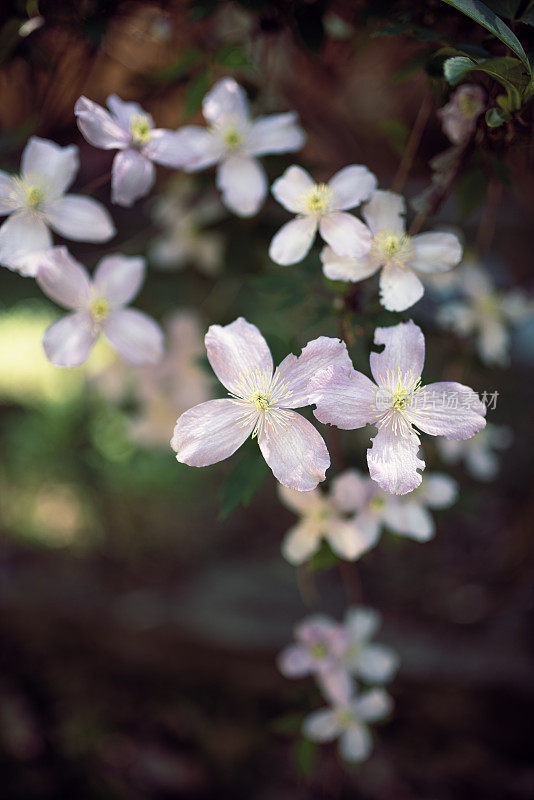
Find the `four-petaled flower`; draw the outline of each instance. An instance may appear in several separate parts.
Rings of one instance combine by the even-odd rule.
[[[158,324],[150,317],[138,310],[124,307],[137,295],[144,278],[145,262],[142,257],[128,257],[118,254],[104,257],[99,263],[92,279],[84,268],[70,256],[66,248],[56,247],[48,250],[42,258],[36,280],[45,294],[64,307],[72,309],[71,313],[54,322],[46,331],[43,340],[43,346],[48,359],[58,367],[75,367],[85,363],[101,332],[124,360],[135,365],[153,363],[159,360],[163,353],[163,334]]]
[[[25,275],[34,276],[38,270],[40,254],[52,246],[51,228],[65,238],[78,241],[101,242],[109,240],[115,233],[115,228],[107,210],[98,202],[85,196],[65,193],[73,181],[79,167],[78,147],[72,145],[61,147],[53,142],[36,137],[31,137],[22,154],[20,176],[12,176],[0,170],[0,215],[10,215],[0,228],[0,263]]]
[[[362,213],[369,227],[372,243],[368,253],[356,258],[343,257],[332,247],[325,247],[321,254],[324,273],[329,279],[356,282],[371,276],[381,268],[379,285],[381,304],[390,311],[403,311],[418,301],[424,293],[424,287],[415,271],[423,273],[439,273],[449,270],[460,262],[462,255],[462,247],[456,235],[445,232],[432,232],[410,236],[406,233],[404,216],[406,212],[405,202],[403,196],[387,191],[376,191],[368,203],[363,206]]]
[[[120,151],[113,160],[111,185],[112,193],[112,202],[119,205],[129,207],[138,199],[148,194],[155,181],[155,171],[154,162],[172,168],[180,168],[183,157],[183,150],[174,131],[154,128],[153,118],[137,102],[125,102],[115,95],[110,95],[106,101],[110,112],[82,95],[76,102],[74,111],[80,131],[89,143],[99,148]]]
[[[187,171],[195,171],[218,164],[217,185],[222,192],[222,200],[229,209],[240,216],[247,217],[256,214],[264,201],[268,187],[266,175],[256,157],[267,154],[288,152],[299,150],[305,142],[305,134],[297,122],[297,115],[293,112],[265,116],[252,121],[250,117],[248,101],[244,90],[231,78],[224,78],[216,83],[204,98],[202,108],[208,127],[193,125],[183,126],[177,133],[178,141],[183,150],[181,167]]]
[[[375,345],[386,345],[381,353],[372,352],[370,358],[371,370],[376,384],[360,372],[334,365],[320,371],[310,381],[309,402],[316,404],[315,416],[322,422],[332,424],[342,429],[356,429],[372,423],[379,429],[372,441],[372,447],[366,452],[371,477],[387,492],[395,494],[407,494],[421,483],[422,477],[418,470],[424,470],[425,462],[418,458],[420,440],[413,426],[428,434],[454,439],[469,439],[485,426],[485,407],[473,390],[457,382],[444,382],[421,386],[421,375],[424,362],[425,344],[423,332],[410,320],[391,327],[375,329]]]
[[[329,182],[316,184],[308,173],[300,167],[293,165],[272,185],[272,192],[277,201],[297,217],[284,225],[273,238],[269,250],[269,255],[274,262],[283,265],[295,264],[304,258],[312,246],[317,230],[338,256],[363,258],[370,251],[372,239],[371,233],[361,221],[346,211],[357,206],[370,197],[376,187],[376,178],[366,167],[359,165],[350,165],[336,173]]]

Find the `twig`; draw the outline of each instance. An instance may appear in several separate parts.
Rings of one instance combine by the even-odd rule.
[[[391,189],[394,192],[401,192],[412,166],[425,128],[432,108],[432,104],[430,96],[426,95],[422,102],[417,115],[405,149],[398,169],[393,181]]]

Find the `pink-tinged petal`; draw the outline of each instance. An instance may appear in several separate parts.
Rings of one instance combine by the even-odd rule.
[[[372,251],[360,258],[345,257],[339,256],[331,247],[325,246],[320,255],[323,266],[323,272],[328,279],[335,280],[357,282],[373,275],[378,269],[380,265],[380,261]]]
[[[403,267],[395,265],[387,265],[382,268],[379,281],[380,293],[380,302],[387,310],[399,312],[403,311],[410,307],[420,299],[424,293],[424,287],[423,285],[413,270]]]
[[[22,211],[13,214],[0,225],[0,264],[14,270],[18,270],[25,275],[36,275],[38,264],[34,259],[35,254],[41,254],[52,246],[52,236],[43,219],[33,214]]]
[[[361,258],[369,253],[372,242],[371,234],[367,226],[354,216],[344,212],[326,214],[320,219],[319,228],[322,238],[331,246],[335,253],[341,256]]]
[[[46,331],[43,338],[43,347],[48,360],[57,367],[77,367],[84,363],[89,356],[98,336],[99,331],[94,325],[90,315],[84,311],[77,311],[63,317],[49,327]]]
[[[432,516],[418,501],[420,488],[417,493],[417,499],[400,500],[398,503],[390,503],[386,508],[384,516],[384,523],[394,532],[400,535],[408,537],[421,542],[430,540],[435,535],[435,524]]]
[[[370,509],[366,509],[356,514],[353,521],[359,532],[360,539],[366,546],[362,553],[372,549],[377,543],[380,537],[382,522],[382,518],[377,512]]]
[[[294,112],[287,112],[258,118],[254,121],[246,138],[246,150],[255,156],[273,153],[281,153],[299,150],[305,143],[306,135],[298,123],[298,115]]]
[[[451,439],[462,440],[470,438],[485,427],[486,423],[485,417],[486,409],[476,393],[471,388],[455,382],[439,382],[422,387],[415,393],[413,406],[410,410],[410,421],[421,430],[431,435],[444,436]]]
[[[258,435],[258,441],[262,454],[277,480],[285,486],[301,491],[310,491],[325,479],[325,473],[330,465],[330,459],[325,442],[312,424],[295,412],[288,410],[283,412],[281,421],[277,420],[271,425],[262,425]]]
[[[373,609],[361,606],[348,609],[345,615],[345,626],[348,631],[350,639],[352,642],[358,645],[369,640],[376,634],[380,627],[381,623],[381,616],[379,612]]]
[[[256,159],[244,156],[236,155],[224,159],[220,164],[217,171],[217,185],[222,193],[222,200],[226,207],[238,215],[244,217],[248,217],[257,213],[264,201],[268,188],[266,176],[262,166]]]
[[[296,678],[303,677],[309,674],[312,670],[313,664],[308,649],[298,645],[289,645],[282,650],[277,659],[277,665],[280,671],[285,677]]]
[[[139,256],[129,257],[119,254],[106,256],[100,261],[93,276],[93,283],[95,291],[99,297],[103,297],[114,307],[127,305],[138,293],[145,277],[146,262],[144,258]]]
[[[181,150],[180,168],[190,172],[206,168],[214,165],[222,158],[224,147],[221,139],[202,127],[193,125],[181,127],[176,133],[175,142],[176,153]]]
[[[299,357],[289,354],[281,363],[275,372],[280,383],[286,384],[291,394],[288,399],[284,398],[282,405],[286,408],[297,408],[309,405],[308,396],[308,386],[311,379],[318,371],[332,365],[336,365],[349,371],[352,367],[345,342],[339,339],[322,336],[306,344]]]
[[[150,191],[154,184],[156,175],[154,164],[138,151],[131,147],[117,154],[113,161],[112,170],[111,195],[112,203],[125,207],[131,207],[136,200],[147,195]]]
[[[269,256],[274,262],[284,266],[297,263],[303,259],[309,251],[312,245],[315,236],[317,224],[315,218],[311,217],[299,217],[283,225],[272,240],[269,249]]]
[[[287,508],[299,515],[307,515],[323,503],[323,494],[319,489],[308,492],[301,492],[293,490],[279,484],[278,487],[278,494],[281,501]]]
[[[342,429],[353,429],[362,427],[377,420],[380,414],[376,406],[376,386],[364,375],[354,370],[350,370],[337,366],[331,366],[318,372],[311,380],[309,386],[309,403],[317,404],[314,414],[319,421],[326,424],[331,424]]]
[[[106,103],[112,114],[121,128],[129,133],[131,121],[132,117],[140,116],[147,117],[152,125],[152,118],[137,102],[129,101],[124,101],[116,95],[113,94],[107,97]]]
[[[405,222],[406,206],[404,198],[400,195],[392,192],[379,190],[374,193],[369,202],[364,205],[362,211],[364,218],[373,234],[385,231],[390,231],[396,233],[404,233],[405,229]]]
[[[337,706],[345,706],[349,701],[353,692],[353,680],[343,664],[337,664],[329,667],[327,670],[322,670],[316,673],[315,678],[319,686],[321,692],[325,700],[330,704]]]
[[[74,109],[78,127],[85,139],[93,146],[104,149],[122,149],[128,146],[130,141],[129,128],[123,129],[118,123],[104,108],[82,95],[76,102]]]
[[[256,326],[252,325],[241,316],[227,326],[211,325],[205,337],[205,342],[208,358],[215,373],[223,385],[232,393],[241,396],[244,390],[244,381],[247,386],[249,379],[257,374],[265,374],[267,383],[272,374],[273,366],[271,353],[264,338]]]
[[[354,703],[354,707],[358,715],[367,722],[375,722],[384,718],[390,714],[393,707],[393,703],[391,697],[384,689],[372,689],[362,694]]]
[[[409,373],[416,379],[421,375],[425,354],[425,340],[421,329],[410,320],[390,327],[376,329],[374,339],[376,345],[385,345],[384,350],[379,353],[371,352],[370,359],[371,370],[375,380],[379,386],[384,386],[387,382],[387,374],[401,377]]]
[[[443,473],[435,472],[426,476],[418,492],[418,500],[431,508],[441,509],[450,507],[456,500],[458,496],[458,484],[453,478]]]
[[[206,120],[210,124],[214,124],[223,119],[229,117],[234,118],[238,121],[248,121],[249,115],[248,99],[244,90],[233,78],[223,78],[217,82],[205,96],[202,105],[203,114]]]
[[[176,453],[177,460],[190,466],[203,467],[222,461],[232,455],[252,433],[257,418],[252,415],[247,425],[243,425],[243,419],[235,402],[230,399],[218,399],[202,403],[190,409],[180,416],[175,425],[171,446]]]
[[[271,188],[272,194],[279,203],[289,211],[293,213],[299,213],[303,211],[303,196],[314,187],[314,182],[308,172],[300,167],[294,165],[286,169],[282,176],[275,181]]]
[[[354,469],[351,469],[344,472],[333,480],[331,484],[331,496],[334,504],[337,509],[345,513],[352,513],[362,508],[366,503],[373,487],[368,477],[364,477],[362,473]]]
[[[18,205],[18,203],[14,195],[15,190],[13,177],[2,170],[0,170],[0,215],[11,214]]]
[[[43,254],[40,266],[36,278],[38,284],[45,294],[63,307],[71,309],[82,309],[88,305],[91,292],[91,283],[87,272],[84,267],[73,258],[65,247],[53,247]]]
[[[372,644],[364,647],[358,655],[355,665],[358,675],[368,684],[383,683],[391,680],[398,669],[400,661],[396,653],[388,647],[380,644]]]
[[[151,140],[142,148],[142,154],[147,158],[157,163],[170,168],[179,169],[183,168],[186,161],[186,152],[178,132],[164,129],[155,129],[151,131]]]
[[[44,189],[51,191],[55,194],[61,194],[66,191],[72,182],[79,168],[79,161],[78,148],[73,145],[62,147],[51,141],[34,136],[30,138],[23,152],[21,166],[21,174],[25,181],[30,184],[35,182]]]
[[[414,253],[409,265],[422,273],[440,273],[451,269],[461,261],[463,253],[463,248],[457,236],[451,233],[441,232],[420,234],[412,238]]]
[[[329,187],[333,191],[334,195],[332,203],[335,208],[341,211],[353,208],[369,198],[376,188],[377,182],[376,178],[365,166],[359,165],[350,165],[337,172],[329,182]]]
[[[317,526],[304,521],[297,524],[288,530],[282,543],[281,549],[283,557],[292,565],[298,565],[303,563],[313,556],[318,549],[322,538],[321,533]],[[301,494],[305,496],[313,492],[294,492],[297,494]]]
[[[107,241],[115,235],[116,230],[110,215],[102,204],[90,198],[79,195],[69,194],[52,203],[47,203],[44,209],[46,217],[49,223],[56,232],[68,239],[79,241],[98,242]]]
[[[327,538],[335,554],[344,559],[351,561],[358,559],[376,543],[376,538],[369,539],[365,532],[353,521],[338,522],[340,523],[333,524],[329,530]]]
[[[425,462],[418,458],[418,452],[420,444],[418,436],[412,431],[408,429],[399,429],[393,430],[392,426],[384,425],[372,440],[372,447],[367,450],[367,459],[371,478],[386,492],[401,495],[409,493],[420,485],[422,478],[421,474],[416,470],[425,468]]]
[[[307,716],[303,722],[302,731],[305,736],[313,741],[322,742],[326,742],[334,740],[339,734],[340,730],[336,712],[333,710],[325,708],[317,711]]]
[[[356,723],[354,723],[342,733],[339,743],[339,752],[342,759],[347,762],[352,763],[357,763],[365,760],[370,756],[372,748],[372,742],[370,734],[366,726]]]
[[[127,362],[134,365],[140,365],[157,363],[161,359],[164,349],[164,336],[160,327],[151,317],[136,309],[127,308],[114,311],[106,318],[103,324],[103,332],[117,353]]]

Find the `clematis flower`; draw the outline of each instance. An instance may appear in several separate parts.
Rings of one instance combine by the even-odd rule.
[[[42,259],[36,279],[43,292],[56,302],[73,311],[54,323],[46,330],[43,340],[43,346],[48,359],[58,367],[77,367],[87,360],[101,332],[120,356],[129,363],[138,365],[156,362],[163,354],[163,334],[156,322],[139,310],[124,307],[137,295],[144,277],[145,263],[142,257],[128,257],[118,254],[104,257],[99,263],[92,279],[87,272],[63,247],[50,248]]]
[[[372,749],[372,741],[369,728],[369,724],[383,719],[390,714],[393,706],[392,700],[385,690],[376,688],[354,696],[349,700],[343,703],[337,703],[329,707],[314,712],[305,719],[302,727],[303,735],[315,742],[329,742],[339,738],[339,752],[342,759],[351,763],[365,761],[369,756]]]
[[[343,626],[347,634],[349,645],[343,657],[343,663],[351,674],[370,684],[384,683],[392,679],[399,666],[399,659],[396,653],[387,646],[370,641],[379,629],[381,622],[380,613],[372,609],[359,606],[348,609],[346,613]]]
[[[94,146],[103,149],[120,151],[113,160],[111,186],[113,203],[129,208],[138,198],[148,195],[154,183],[156,175],[154,163],[173,168],[180,168],[184,152],[178,140],[176,132],[154,127],[154,120],[137,102],[125,102],[112,93],[106,100],[110,112],[82,95],[76,102],[74,111],[79,129],[87,141]]]
[[[298,151],[305,143],[305,135],[297,121],[297,115],[293,112],[265,116],[251,121],[248,102],[244,89],[231,78],[224,78],[216,83],[203,99],[202,108],[208,127],[193,125],[184,126],[177,131],[178,142],[183,149],[182,168],[190,172],[206,168],[217,164],[217,186],[221,190],[223,203],[238,216],[248,217],[257,213],[264,201],[268,187],[266,175],[256,157],[267,154]]]
[[[332,247],[325,247],[321,254],[324,273],[329,279],[356,282],[371,276],[381,269],[379,284],[381,304],[390,311],[404,311],[424,296],[424,287],[416,272],[425,274],[446,272],[459,263],[462,257],[462,247],[456,235],[444,232],[431,232],[410,236],[406,233],[404,216],[407,210],[403,196],[387,191],[376,191],[368,203],[363,206],[362,213],[369,227],[372,242],[369,252],[356,258],[343,257]]]
[[[278,481],[289,488],[310,492],[324,479],[330,460],[326,445],[314,426],[292,409],[308,405],[307,386],[312,375],[319,369],[329,364],[343,365],[346,371],[350,364],[345,344],[337,339],[321,337],[308,343],[298,358],[290,353],[273,373],[272,357],[264,338],[256,327],[241,317],[227,326],[211,325],[205,338],[208,359],[218,378],[228,390],[230,397],[206,402],[189,409],[178,419],[171,442],[178,461],[196,467],[206,466],[228,458],[244,443],[248,436],[257,437],[261,452]]]
[[[490,481],[496,478],[499,471],[499,461],[497,452],[510,447],[513,441],[513,432],[509,427],[488,423],[486,427],[476,438],[467,441],[437,440],[439,455],[448,464],[455,464],[463,461],[468,472],[473,478],[482,481]]]
[[[437,114],[441,121],[443,131],[454,145],[463,145],[469,140],[474,132],[477,120],[486,107],[486,94],[481,86],[474,84],[464,84],[452,93],[449,102],[442,108],[438,110]]]
[[[64,148],[50,141],[31,136],[22,154],[20,176],[12,176],[0,170],[0,215],[10,215],[0,228],[0,263],[27,276],[36,274],[41,253],[52,246],[51,228],[65,238],[79,241],[100,242],[109,240],[115,233],[114,225],[106,209],[95,200],[79,195],[65,193],[73,181],[79,166],[78,147],[71,145]]]
[[[362,540],[368,543],[366,550],[370,549],[378,542],[382,527],[386,527],[396,534],[422,542],[427,541],[435,535],[435,525],[434,520],[428,509],[437,509],[449,507],[455,501],[458,491],[456,482],[449,476],[442,473],[432,473],[425,476],[420,486],[408,496],[399,496],[386,493],[373,481],[355,470],[348,470],[338,477],[334,494],[337,505],[342,508],[349,506],[351,510],[355,509],[353,524],[357,527]],[[478,437],[469,441],[475,443]],[[480,432],[481,438],[485,432]],[[442,442],[449,443],[450,439]]]
[[[332,424],[342,429],[354,429],[371,423],[379,429],[366,454],[371,478],[387,492],[401,495],[413,491],[421,482],[425,462],[418,457],[420,439],[413,427],[431,435],[461,440],[471,438],[485,426],[485,406],[471,388],[455,382],[443,382],[422,386],[421,379],[425,350],[424,336],[419,327],[410,320],[391,327],[375,329],[374,344],[385,345],[383,352],[370,354],[371,370],[376,383],[357,371],[334,365],[318,371],[309,383],[309,402],[316,404],[315,416],[322,422]]]
[[[268,253],[273,261],[282,265],[294,264],[302,260],[311,248],[317,231],[338,256],[364,258],[369,252],[372,240],[371,233],[361,221],[346,211],[359,205],[362,201],[367,200],[376,188],[376,178],[365,166],[350,165],[335,174],[328,184],[316,184],[305,170],[297,166],[290,166],[281,177],[273,183],[272,192],[277,201],[297,217],[283,226],[274,237]]]

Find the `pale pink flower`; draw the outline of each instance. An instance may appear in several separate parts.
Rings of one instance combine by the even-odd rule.
[[[277,201],[289,211],[297,215],[295,219],[285,224],[274,237],[268,253],[273,261],[282,265],[294,264],[302,260],[310,250],[318,229],[321,236],[338,256],[363,258],[370,251],[372,235],[366,226],[354,216],[345,212],[370,197],[376,187],[376,178],[366,167],[359,165],[350,165],[336,173],[328,183],[316,184],[308,173],[300,167],[294,165],[288,168],[282,176],[273,183],[272,192]]]
[[[243,88],[232,78],[224,78],[216,83],[203,99],[202,110],[208,126],[188,125],[179,129],[177,133],[179,143],[183,150],[181,167],[187,171],[194,171],[217,165],[217,186],[221,190],[223,203],[232,211],[240,216],[247,217],[256,214],[264,201],[268,189],[267,177],[256,156],[274,153],[281,153],[299,150],[305,142],[305,135],[294,112],[270,115],[251,120],[248,101]]]
[[[369,228],[371,247],[367,253],[357,258],[343,257],[331,247],[325,247],[321,254],[324,273],[329,279],[356,282],[362,280],[381,270],[379,282],[381,304],[390,311],[403,311],[419,300],[424,295],[424,286],[416,273],[428,274],[445,272],[458,264],[462,257],[462,247],[457,236],[447,232],[432,232],[409,236],[405,229],[406,206],[403,196],[387,191],[376,191],[368,202],[363,207],[362,212]]]
[[[287,487],[301,491],[311,491],[323,479],[331,461],[324,441],[312,424],[292,409],[308,405],[307,389],[310,378],[317,370],[330,364],[342,365],[348,371],[350,363],[345,344],[337,339],[321,337],[308,343],[298,358],[290,353],[274,371],[272,357],[264,338],[256,327],[241,317],[226,326],[213,325],[209,328],[205,341],[209,361],[217,376],[229,392],[230,398],[213,400],[191,408],[178,419],[171,442],[178,461],[201,468],[230,457],[249,436],[257,437],[260,450],[278,481]]]
[[[463,145],[470,139],[475,130],[477,119],[486,107],[486,94],[481,86],[474,84],[464,84],[452,93],[449,102],[442,108],[438,110],[437,114],[441,121],[443,131],[454,145]]]
[[[513,430],[507,426],[497,425],[488,423],[486,427],[476,438],[465,441],[437,440],[439,456],[448,464],[463,462],[469,474],[476,479],[482,481],[492,481],[497,477],[499,470],[499,461],[498,452],[511,446],[514,438]]]
[[[375,345],[385,345],[384,351],[370,355],[371,372],[377,384],[353,368],[332,365],[318,372],[310,381],[308,402],[316,404],[315,416],[322,422],[332,424],[342,429],[353,429],[372,424],[379,428],[366,455],[371,476],[387,493],[406,494],[416,488],[421,482],[425,462],[418,458],[420,440],[413,426],[428,434],[453,439],[469,439],[485,426],[485,406],[471,388],[455,382],[442,382],[421,386],[421,375],[424,362],[425,344],[423,332],[410,320],[391,327],[375,329]]]
[[[125,102],[113,93],[106,100],[110,112],[82,95],[76,102],[74,111],[79,129],[87,141],[96,147],[108,150],[119,150],[113,161],[111,186],[113,203],[128,207],[141,197],[146,196],[150,191],[155,181],[156,174],[154,162],[171,168],[180,168],[183,157],[183,149],[179,142],[176,132],[155,127],[152,117],[137,102]]]
[[[43,346],[48,359],[58,367],[75,367],[85,363],[101,332],[124,361],[137,365],[156,362],[163,354],[163,335],[159,325],[147,315],[138,310],[125,307],[138,293],[144,277],[145,263],[142,257],[127,257],[120,254],[105,257],[100,261],[92,278],[64,247],[56,247],[47,251],[42,258],[36,279],[42,290],[56,302],[73,311],[51,325],[44,334]]]
[[[109,240],[116,232],[110,216],[102,204],[88,197],[65,193],[73,181],[79,167],[78,147],[72,145],[61,147],[53,142],[36,137],[31,137],[22,154],[20,176],[12,176],[0,170],[0,215],[10,215],[0,228],[0,263],[25,275],[35,276],[41,253],[52,246],[51,228],[65,238],[78,241],[100,242]]]

